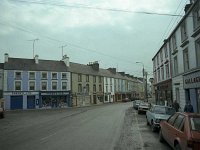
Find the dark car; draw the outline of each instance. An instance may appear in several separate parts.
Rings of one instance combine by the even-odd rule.
[[[178,150],[199,150],[200,148],[200,114],[188,113],[182,113],[178,112],[173,115],[166,121],[162,121],[160,124],[160,129],[159,138],[160,142],[166,141],[173,149]]]

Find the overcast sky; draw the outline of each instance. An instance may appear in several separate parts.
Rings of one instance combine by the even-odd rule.
[[[38,38],[39,40],[35,42],[35,54],[39,54],[39,59],[56,60],[61,60],[62,54],[61,46],[68,45],[62,49],[69,57],[71,62],[86,64],[94,61],[98,61],[101,68],[106,68],[113,67],[118,68],[118,71],[124,71],[135,76],[142,76],[142,64],[136,64],[136,61],[143,62],[145,68],[152,77],[152,58],[163,44],[163,40],[168,36],[170,32],[180,19],[181,17],[166,15],[147,14],[138,12],[146,12],[164,14],[184,14],[184,6],[190,0],[0,0],[0,62],[4,62],[4,53],[8,53],[10,57],[25,58],[33,58],[33,42],[27,40],[32,40]]]

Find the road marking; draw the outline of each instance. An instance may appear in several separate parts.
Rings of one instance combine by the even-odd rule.
[[[47,136],[40,139],[42,141],[43,141],[55,135],[56,135],[56,133],[52,133],[54,134],[51,134]]]
[[[136,113],[134,113],[136,121],[137,128],[139,133],[140,142],[142,147],[141,146],[141,150],[145,150],[144,149],[143,145],[144,147],[144,142],[140,132],[139,123],[137,118]]]

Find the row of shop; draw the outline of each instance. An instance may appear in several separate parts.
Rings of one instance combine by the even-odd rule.
[[[173,102],[173,100],[177,100],[181,105],[183,109],[184,107],[184,105],[188,102],[186,101],[190,101],[194,108],[194,111],[199,113],[200,111],[200,72],[199,70],[191,72],[187,73],[186,73],[180,78],[182,79],[178,82],[172,79],[165,81],[156,85],[155,86],[155,94],[156,104],[160,104],[163,105],[165,104],[171,106]],[[183,94],[183,95],[180,94],[184,93]]]

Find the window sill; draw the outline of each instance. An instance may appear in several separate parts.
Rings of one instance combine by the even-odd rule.
[[[189,40],[184,40],[180,46],[183,48],[185,46],[189,43]]]
[[[200,27],[196,27],[198,28],[194,29],[194,32],[191,37],[195,38],[198,34],[199,36],[200,31]]]
[[[177,49],[173,51],[172,55],[176,55],[174,54],[178,53],[178,50]]]

